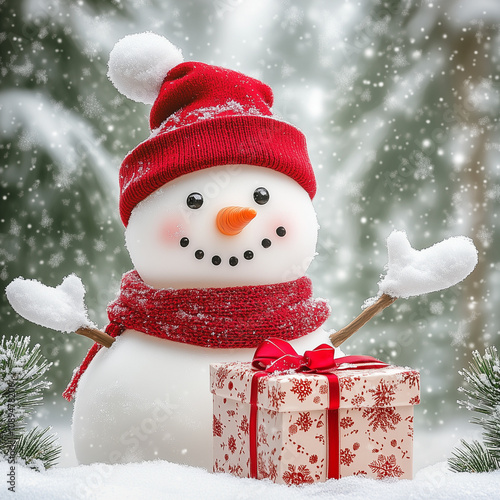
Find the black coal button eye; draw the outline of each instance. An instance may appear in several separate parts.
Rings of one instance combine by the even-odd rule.
[[[186,202],[188,207],[192,209],[196,209],[200,208],[203,204],[203,196],[199,193],[195,192],[190,194],[187,198]]]
[[[253,194],[254,199],[257,204],[262,205],[266,204],[269,200],[270,196],[268,191],[265,187],[260,187],[256,189],[255,190]]]

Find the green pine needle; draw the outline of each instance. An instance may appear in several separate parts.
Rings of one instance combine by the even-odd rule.
[[[479,415],[472,418],[471,423],[482,426],[483,444],[476,441],[469,443],[462,440],[462,446],[452,452],[453,457],[448,460],[450,469],[456,472],[487,472],[500,469],[500,360],[496,347],[488,347],[482,357],[477,351],[473,351],[473,359],[468,368],[460,373],[464,376],[465,386],[458,389],[468,398],[458,403]]]

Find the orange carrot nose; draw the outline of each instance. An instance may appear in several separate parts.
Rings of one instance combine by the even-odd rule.
[[[246,207],[229,206],[221,209],[218,213],[216,219],[216,223],[217,227],[222,234],[229,235],[235,235],[240,233],[243,229],[257,214],[257,213],[254,209]]]

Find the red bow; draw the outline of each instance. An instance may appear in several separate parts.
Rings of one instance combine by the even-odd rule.
[[[252,363],[252,367],[258,370],[262,370],[268,373],[292,370],[296,372],[313,372],[318,373],[327,372],[338,369],[343,364],[362,364],[364,368],[375,368],[388,365],[370,356],[347,356],[334,359],[335,348],[326,344],[322,344],[312,350],[306,351],[302,356],[297,353],[291,345],[287,342],[278,338],[270,338],[263,341],[256,350]]]

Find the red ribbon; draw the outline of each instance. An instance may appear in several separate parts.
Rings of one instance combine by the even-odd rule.
[[[256,350],[252,363],[252,367],[257,370],[252,377],[251,385],[249,438],[250,444],[250,478],[257,478],[257,419],[258,379],[274,372],[284,372],[288,371],[321,374],[327,377],[329,384],[329,403],[327,419],[328,451],[328,478],[340,478],[340,461],[338,411],[340,403],[340,392],[338,378],[334,371],[346,369],[371,369],[384,367],[389,365],[370,356],[347,356],[334,359],[335,348],[327,344],[322,344],[310,351],[306,351],[303,355],[299,355],[289,343],[278,338],[271,338],[262,342]]]

